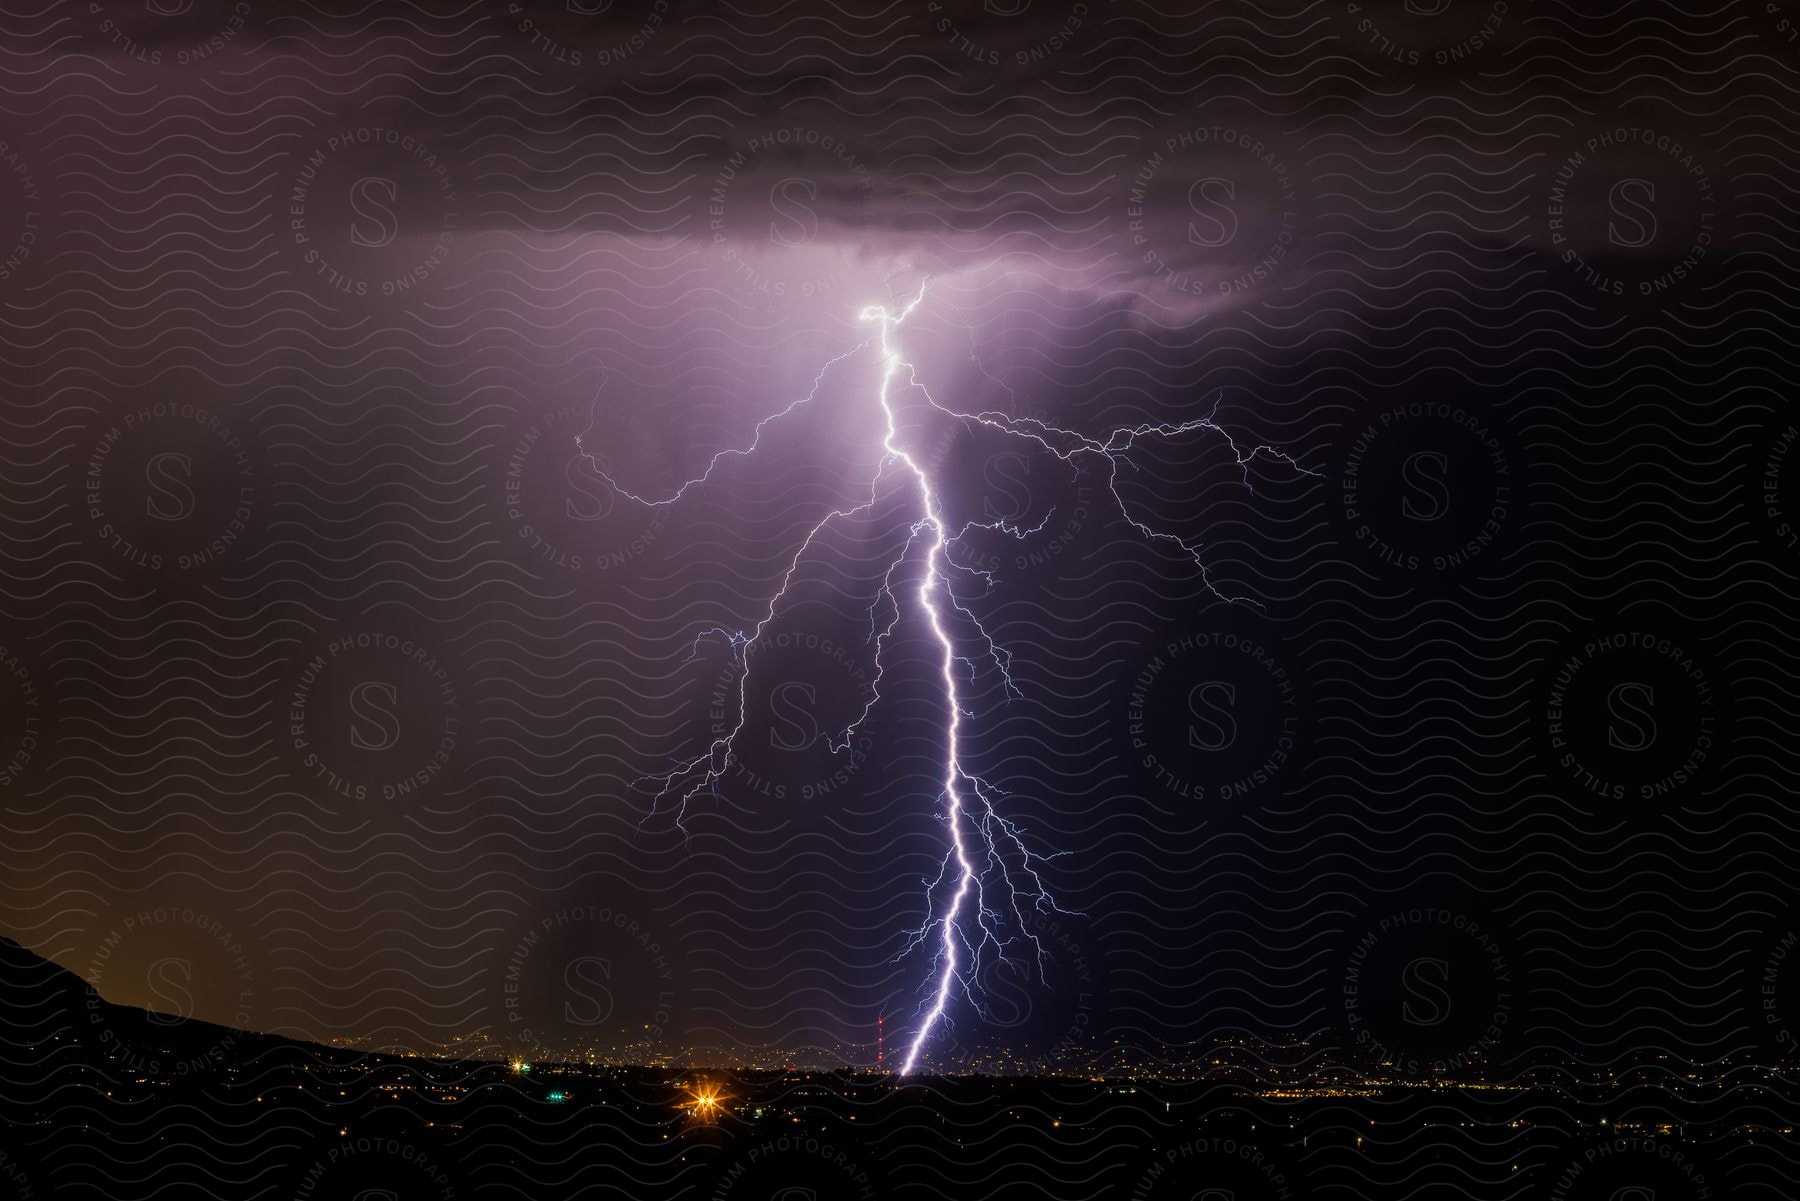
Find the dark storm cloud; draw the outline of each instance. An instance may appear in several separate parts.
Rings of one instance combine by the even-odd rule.
[[[1510,124],[1473,122],[1382,131],[1363,112],[1465,106],[1553,16],[1521,3],[1330,4],[1197,13],[1171,22],[1134,3],[1025,0],[923,4],[767,25],[747,12],[678,0],[509,0],[456,10],[480,30],[470,50],[440,59],[417,6],[253,8],[226,0],[165,0],[147,5],[82,0],[86,41],[115,66],[163,71],[207,45],[232,51],[231,70],[283,69],[340,73],[413,44],[438,68],[474,67],[478,84],[446,91],[432,72],[319,116],[321,126],[380,119],[459,164],[465,193],[478,198],[477,173],[502,174],[511,200],[469,206],[468,228],[692,240],[700,245],[841,244],[864,258],[946,272],[1023,256],[1071,287],[1217,304],[1315,261],[1328,240],[1322,216],[1347,157],[1372,165],[1407,153],[1419,135],[1443,139],[1445,155],[1484,165],[1503,155],[1540,156],[1542,186],[1522,206],[1524,244],[1604,281],[1611,263],[1649,257],[1681,261],[1702,243],[1714,165],[1693,158],[1705,136],[1703,118],[1595,99],[1586,111],[1567,110],[1563,129],[1522,139]],[[392,198],[407,233],[429,239],[443,223],[440,199],[416,187]],[[1276,46],[1314,51],[1314,66],[1274,87],[1245,87],[1245,73],[1284,67]],[[1319,154],[1321,132],[1349,131],[1355,149]],[[1210,82],[1176,70],[1199,56],[1218,77]],[[942,90],[927,104],[909,80]],[[1406,219],[1456,222],[1446,211]]]

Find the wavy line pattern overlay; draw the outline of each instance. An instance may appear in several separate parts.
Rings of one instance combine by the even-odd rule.
[[[1785,1198],[1800,1194],[1800,639],[1800,356],[1800,5],[1764,0],[285,0],[17,0],[0,19],[0,972],[0,1196],[914,1198]],[[960,943],[947,903],[946,646],[908,597],[927,542],[896,456],[937,490],[945,600],[955,601],[957,769],[1002,824]]]

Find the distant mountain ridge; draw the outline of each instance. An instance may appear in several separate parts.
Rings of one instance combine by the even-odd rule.
[[[0,1042],[38,1041],[62,1029],[87,1024],[88,1016],[102,1007],[110,1007],[91,985],[79,976],[9,938],[0,935]]]
[[[82,977],[12,939],[0,935],[0,1078],[11,1096],[22,1098],[49,1087],[53,1076],[74,1065],[87,1065],[107,1075],[198,1077],[227,1062],[268,1061],[272,1056],[317,1062],[355,1058],[339,1049],[109,1002]]]

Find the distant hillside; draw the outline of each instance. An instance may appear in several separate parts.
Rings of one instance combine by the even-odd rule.
[[[54,1084],[82,1078],[69,1070],[81,1066],[111,1080],[145,1076],[201,1078],[223,1064],[289,1060],[317,1063],[355,1059],[355,1053],[110,1003],[81,977],[11,939],[0,936],[0,1073],[8,1100],[26,1101],[42,1096]]]

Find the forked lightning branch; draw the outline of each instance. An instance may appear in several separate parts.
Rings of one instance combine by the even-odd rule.
[[[999,432],[1067,465],[1073,477],[1090,465],[1101,473],[1118,515],[1142,537],[1188,558],[1214,594],[1233,601],[1213,588],[1199,542],[1153,527],[1119,492],[1119,471],[1140,443],[1173,441],[1204,432],[1224,438],[1249,486],[1248,464],[1262,454],[1305,472],[1288,457],[1264,445],[1244,451],[1213,421],[1213,414],[1182,423],[1149,422],[1092,436],[1037,420],[993,411],[963,412],[933,398],[896,346],[896,334],[925,301],[928,279],[904,305],[864,307],[858,319],[875,326],[875,334],[825,363],[804,395],[758,422],[747,445],[718,451],[700,474],[661,498],[635,494],[621,486],[590,454],[596,473],[622,495],[645,506],[668,506],[709,481],[726,461],[756,453],[766,428],[816,399],[830,370],[873,345],[880,357],[879,383],[868,403],[879,419],[880,452],[863,503],[831,511],[809,529],[791,558],[760,619],[749,629],[708,628],[697,633],[695,645],[713,635],[728,642],[738,666],[737,721],[699,754],[647,779],[657,786],[653,812],[670,801],[679,827],[691,800],[719,790],[746,722],[750,651],[767,632],[812,545],[832,524],[872,515],[884,485],[912,495],[904,540],[888,565],[869,613],[875,665],[864,706],[827,737],[832,749],[846,752],[881,700],[885,653],[903,616],[921,620],[935,649],[935,685],[943,700],[941,787],[932,803],[946,830],[946,847],[937,875],[924,881],[924,920],[911,934],[901,955],[922,949],[932,965],[900,1074],[915,1072],[930,1037],[957,997],[981,1014],[975,983],[984,967],[1024,943],[1042,967],[1046,952],[1031,929],[1028,911],[1062,913],[1039,871],[1060,854],[1035,851],[1022,824],[999,808],[1002,792],[963,764],[968,725],[977,720],[958,684],[978,656],[996,665],[1009,695],[1017,695],[1009,653],[995,642],[952,584],[960,574],[994,585],[992,573],[956,562],[950,553],[960,540],[979,530],[1027,540],[1042,530],[1005,521],[954,523],[947,517],[938,483],[918,456],[901,444],[895,408],[897,391],[912,389],[933,409],[970,427]]]

